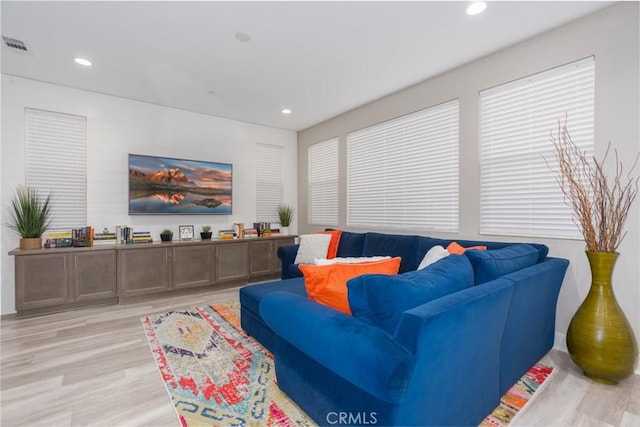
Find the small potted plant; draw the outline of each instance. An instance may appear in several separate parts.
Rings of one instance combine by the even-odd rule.
[[[294,208],[290,205],[280,205],[278,208],[278,214],[281,227],[281,234],[289,234],[289,227],[292,221],[294,212]]]
[[[18,187],[11,201],[11,206],[9,210],[10,223],[7,226],[21,236],[20,243],[20,249],[40,249],[42,246],[42,236],[49,227],[52,206],[50,194],[44,201],[41,201],[36,190],[32,187],[22,186]]]
[[[261,236],[264,237],[270,237],[272,236],[272,232],[270,228],[267,228],[263,229]]]
[[[211,227],[212,226],[206,225],[202,226],[202,227],[200,235],[202,240],[210,240],[212,236]]]
[[[171,242],[173,237],[173,232],[171,229],[167,228],[164,228],[160,234],[160,237],[162,242]]]

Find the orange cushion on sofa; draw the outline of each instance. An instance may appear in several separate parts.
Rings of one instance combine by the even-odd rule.
[[[453,242],[448,245],[446,249],[450,254],[454,254],[461,255],[467,250],[471,249],[480,250],[485,250],[488,248],[485,246],[478,246],[468,247],[466,248],[462,246],[456,242]]]
[[[327,234],[331,235],[331,239],[327,253],[326,258],[328,259],[332,259],[336,257],[339,242],[342,231],[340,230],[328,230],[330,231],[325,231],[314,233],[315,234]]]
[[[393,275],[397,274],[400,265],[401,257],[396,257],[387,260],[355,264],[310,265],[302,264],[299,267],[304,276],[305,282],[305,287],[308,295],[311,300],[328,306],[347,314],[351,314],[348,301],[347,290],[347,281],[352,278],[365,274],[384,274]]]

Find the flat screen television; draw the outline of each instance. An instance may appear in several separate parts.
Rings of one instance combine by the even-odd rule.
[[[228,215],[232,214],[232,164],[130,154],[128,158],[129,168],[129,214],[217,214]]]

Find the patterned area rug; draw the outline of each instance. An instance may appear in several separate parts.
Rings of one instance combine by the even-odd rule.
[[[240,328],[239,302],[232,302],[142,317],[142,321],[147,338],[160,373],[173,403],[182,426],[222,425],[227,426],[314,426],[314,422],[283,393],[277,387],[273,356],[252,338],[246,335]],[[481,425],[502,427],[508,425],[550,374],[553,369],[542,365],[536,365],[503,396],[501,404]]]
[[[536,364],[513,386],[502,396],[500,404],[479,426],[484,427],[495,426],[502,427],[506,426],[511,423],[522,408],[533,398],[535,393],[545,381],[553,373],[553,368],[540,364]]]
[[[239,323],[239,302],[177,311],[142,318],[144,329],[160,373],[171,398],[182,426],[300,426],[315,425],[312,420],[283,393],[277,387],[273,357],[266,349],[242,332]]]

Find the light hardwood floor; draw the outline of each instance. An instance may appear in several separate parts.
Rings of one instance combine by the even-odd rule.
[[[128,304],[78,310],[23,319],[5,318],[1,320],[0,424],[4,427],[17,426],[180,426],[173,407],[155,366],[140,321],[143,315],[237,299],[237,287],[224,290],[161,298]],[[586,379],[565,353],[553,350],[542,361],[556,368],[555,372],[511,426],[640,426],[640,376],[636,375],[615,386],[600,385]]]

